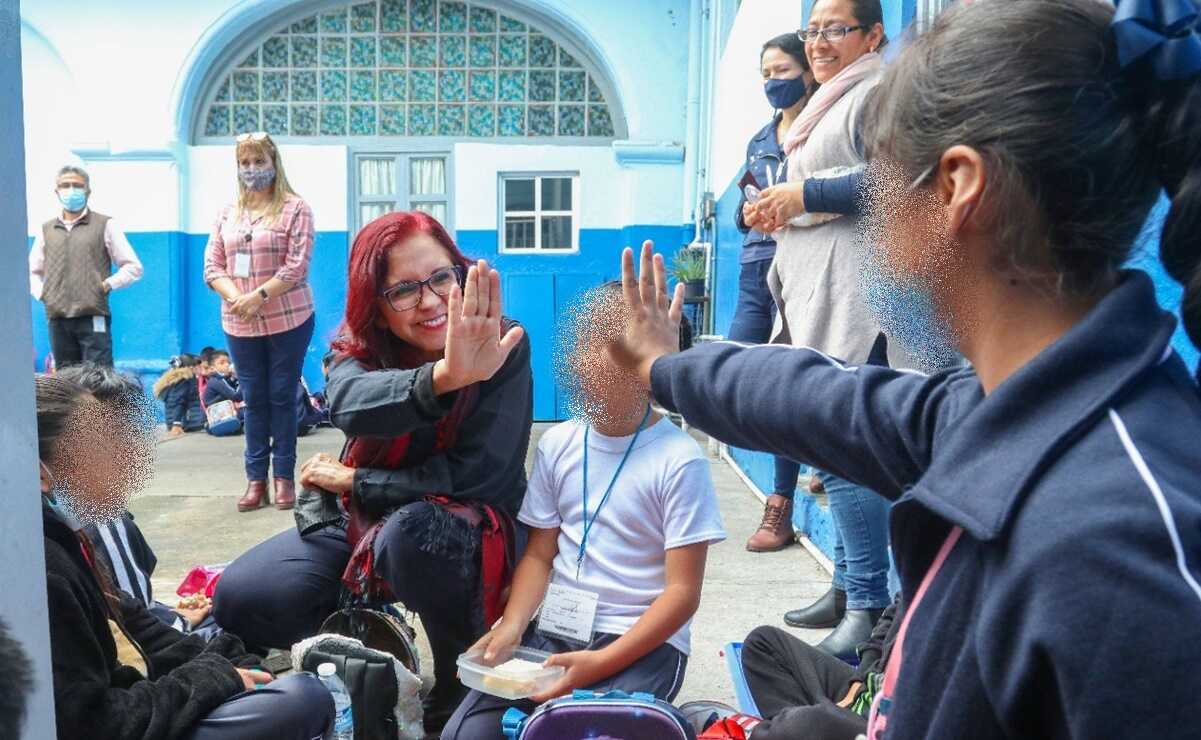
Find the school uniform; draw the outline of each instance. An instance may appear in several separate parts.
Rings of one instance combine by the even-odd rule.
[[[848,367],[814,350],[713,344],[657,360],[651,372],[656,401],[727,443],[794,456],[895,499],[890,526],[909,620],[888,665],[898,671],[890,701],[880,703],[889,738],[1164,738],[1195,734],[1201,682],[1190,647],[1201,643],[1201,452],[1201,393],[1170,343],[1176,320],[1158,306],[1150,278],[1133,270],[1082,321],[986,396],[970,367],[929,376],[877,367]]]
[[[725,539],[707,459],[694,440],[664,417],[636,436],[611,437],[587,430],[589,530],[584,542],[584,487],[585,423],[571,420],[551,428],[540,439],[525,499],[517,520],[535,529],[558,529],[558,552],[553,562],[551,583],[597,594],[597,605],[591,640],[579,641],[539,630],[536,622],[527,629],[522,644],[551,653],[603,648],[631,629],[665,588],[665,550],[700,543],[714,544]],[[603,691],[615,690],[647,692],[670,702],[681,688],[690,648],[690,619],[660,646],[621,671],[588,688]],[[535,707],[529,700],[511,701],[472,690],[455,712],[441,735],[443,740],[502,740],[500,719],[506,709],[516,706],[528,712]],[[607,486],[612,488],[611,498],[601,505]]]

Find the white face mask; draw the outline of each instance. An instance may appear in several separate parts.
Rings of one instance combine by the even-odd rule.
[[[66,484],[59,481],[45,464],[40,462],[42,468],[51,481],[50,490],[42,495],[45,504],[60,520],[74,532],[82,530],[85,526],[71,504],[72,496]]]

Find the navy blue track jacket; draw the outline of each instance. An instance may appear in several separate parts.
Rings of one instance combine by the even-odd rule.
[[[716,343],[662,358],[652,366],[652,390],[658,402],[725,442],[796,459],[868,487],[896,501],[891,517],[892,543],[908,603],[953,523],[965,530],[911,621],[886,738],[1081,738],[1201,738],[1201,392],[1169,344],[1176,320],[1158,307],[1149,277],[1131,271],[1084,320],[986,396],[970,367],[930,376],[869,366],[847,367],[814,350]]]

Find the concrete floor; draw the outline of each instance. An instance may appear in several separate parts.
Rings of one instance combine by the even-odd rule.
[[[699,699],[714,699],[734,704],[734,692],[720,649],[728,641],[740,641],[752,628],[761,624],[783,625],[781,614],[823,594],[830,578],[809,553],[798,545],[776,553],[755,554],[745,551],[744,542],[758,524],[762,506],[727,463],[713,459],[712,471],[729,540],[710,549],[702,604],[692,624],[692,653],[685,682],[676,703]],[[214,438],[198,433],[158,445],[155,477],[148,489],[135,498],[130,507],[159,558],[152,584],[159,599],[172,604],[175,588],[192,565],[227,562],[258,541],[293,526],[292,514],[271,508],[240,515],[234,503],[245,487],[241,464],[242,438]],[[316,452],[339,453],[343,434],[330,428],[299,440],[298,460],[303,461]],[[827,631],[794,630],[800,638],[818,641]],[[531,452],[548,425],[535,425]],[[423,667],[430,681],[428,658]]]

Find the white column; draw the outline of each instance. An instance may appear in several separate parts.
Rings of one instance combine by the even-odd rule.
[[[0,253],[0,345],[5,348],[0,357],[0,407],[0,444],[5,464],[0,466],[0,489],[6,496],[0,525],[0,614],[32,663],[35,673],[28,700],[22,738],[39,739],[55,737],[41,508],[38,492],[38,457],[32,377],[33,359],[28,281],[25,180],[18,173],[25,172],[19,0],[0,0],[0,129],[6,133],[0,140],[0,171],[10,175],[0,180],[0,242],[6,246]]]

